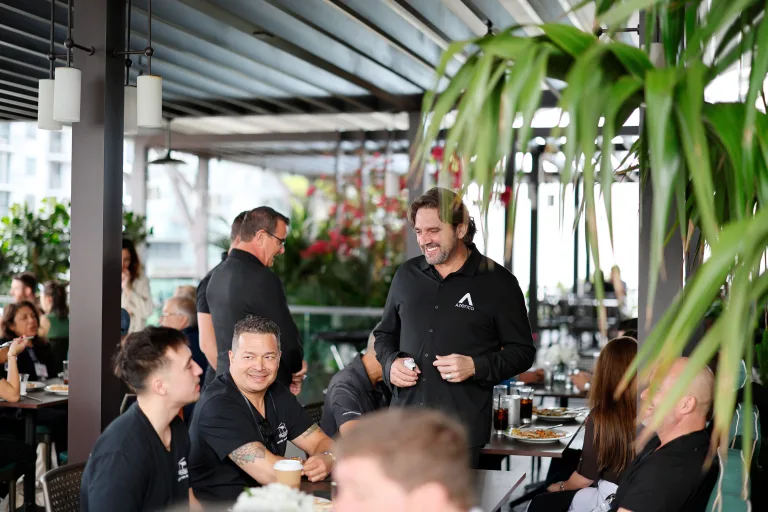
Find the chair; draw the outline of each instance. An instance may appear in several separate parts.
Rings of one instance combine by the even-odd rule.
[[[322,416],[324,403],[322,402],[318,402],[309,404],[304,407],[304,410],[308,413],[311,418],[313,422],[319,424],[321,420]]]
[[[40,479],[42,486],[46,512],[79,512],[80,508],[80,490],[83,473],[87,463],[80,463],[78,464],[72,464],[60,467],[47,472]]]
[[[18,479],[23,474],[19,466],[13,463],[0,467],[0,483],[7,482],[9,495],[8,502],[8,510],[12,511],[16,511],[16,483]]]

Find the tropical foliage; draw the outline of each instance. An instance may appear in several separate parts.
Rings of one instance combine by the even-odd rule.
[[[70,215],[70,204],[57,202],[55,198],[45,198],[37,210],[30,208],[28,204],[15,204],[10,207],[8,215],[0,219],[0,284],[7,286],[12,275],[21,272],[33,272],[40,283],[54,279],[66,279],[69,273]],[[126,211],[123,216],[123,235],[131,239],[138,245],[144,243],[153,230],[146,227],[146,217]]]
[[[464,63],[443,92],[427,94],[423,103],[423,126],[415,170],[426,161],[442,124],[457,112],[446,137],[445,151],[463,160],[463,183],[477,182],[486,206],[499,189],[514,139],[525,144],[530,139],[532,119],[541,101],[543,84],[548,83],[556,94],[564,119],[551,135],[564,138],[565,164],[561,170],[563,186],[580,177],[584,184],[584,210],[598,297],[603,297],[596,224],[597,193],[602,194],[613,240],[611,185],[615,179],[612,139],[634,111],[645,110],[640,136],[631,153],[644,186],[653,190],[650,258],[649,293],[652,298],[665,265],[662,259],[664,243],[699,244],[699,255],[707,245],[711,253],[667,311],[647,311],[657,317],[656,326],[642,344],[638,357],[625,382],[638,367],[645,378],[657,364],[662,376],[688,343],[718,294],[724,290],[724,310],[697,345],[681,383],[654,415],[650,426],[658,426],[694,376],[713,356],[718,359],[715,428],[721,443],[726,442],[735,402],[736,372],[742,359],[751,367],[754,357],[754,328],[768,296],[768,277],[764,262],[768,233],[768,122],[763,84],[768,68],[768,19],[764,0],[703,1],[643,0],[600,0],[596,3],[596,33],[586,33],[568,25],[545,24],[537,37],[518,36],[518,26],[471,41],[456,42],[447,49],[437,73],[442,77],[450,61],[461,54]],[[748,89],[740,102],[711,104],[705,100],[705,88],[723,73],[742,63],[748,68]],[[644,47],[633,47],[613,37],[632,15],[644,9]],[[682,238],[669,240],[669,216],[674,217]],[[752,425],[744,421],[744,448],[751,447]],[[751,414],[751,385],[748,379],[745,391],[746,414]]]

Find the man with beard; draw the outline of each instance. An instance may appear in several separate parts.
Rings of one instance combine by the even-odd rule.
[[[472,468],[478,466],[480,449],[489,441],[491,426],[492,387],[528,369],[534,361],[535,352],[523,294],[515,277],[504,267],[482,255],[472,242],[476,229],[466,207],[456,193],[442,188],[433,188],[412,203],[407,213],[423,255],[409,260],[400,266],[392,282],[381,322],[374,332],[376,337],[375,350],[382,367],[385,381],[393,391],[392,405],[429,407],[441,410],[460,420],[468,430]]]

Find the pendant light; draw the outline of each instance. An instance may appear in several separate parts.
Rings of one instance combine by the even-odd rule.
[[[72,38],[72,18],[71,14],[72,6],[72,0],[67,1],[67,37],[64,42],[66,50],[66,67],[61,67],[55,70],[54,76],[53,99],[53,120],[62,123],[75,123],[80,121],[81,79],[81,71],[71,66],[73,49],[76,48],[87,52],[90,56],[96,50],[92,47],[86,47],[76,44]],[[52,62],[60,56],[55,54],[51,51],[49,58]],[[53,17],[51,33],[53,34]]]
[[[166,127],[166,131],[165,135],[166,141],[166,154],[162,157],[149,162],[149,165],[156,165],[177,166],[186,164],[186,162],[178,159],[172,158],[171,153],[171,123],[169,119]]]
[[[163,128],[162,105],[162,77],[152,75],[151,63],[154,52],[152,45],[152,1],[148,0],[148,25],[147,46],[144,50],[130,51],[130,16],[131,2],[128,0],[128,13],[126,47],[124,51],[116,51],[112,53],[116,56],[127,56],[126,61],[125,109],[124,120],[125,118],[124,130],[125,134],[136,133],[141,128]],[[130,55],[146,55],[148,62],[149,75],[142,75],[137,78],[136,87],[131,89],[128,79],[131,62]],[[132,125],[135,118],[135,127]],[[130,107],[131,113],[127,112]]]

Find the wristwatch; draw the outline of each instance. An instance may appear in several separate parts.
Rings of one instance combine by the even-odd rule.
[[[560,490],[562,493],[565,489],[564,488],[565,483],[564,481],[560,483]]]
[[[331,457],[332,461],[332,469],[335,469],[335,467],[337,460],[335,456],[332,452],[328,451],[326,451],[321,454],[323,455],[327,455]]]

